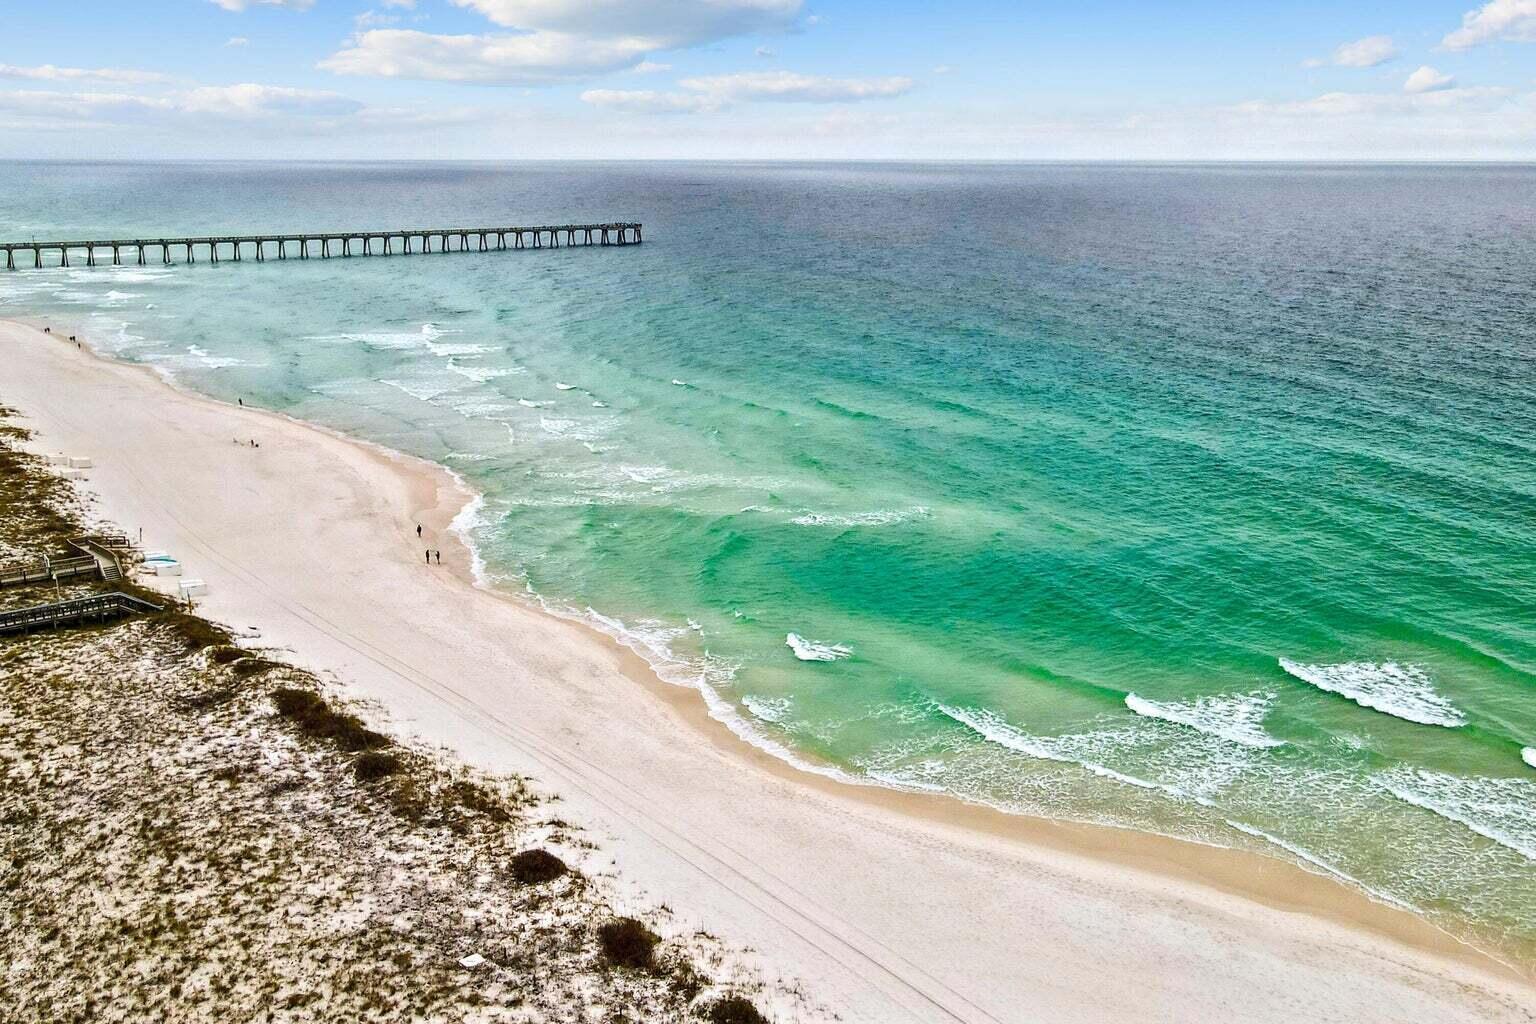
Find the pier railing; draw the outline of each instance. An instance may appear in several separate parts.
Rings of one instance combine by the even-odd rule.
[[[195,263],[200,251],[207,262],[278,259],[349,257],[355,253],[363,256],[557,248],[564,246],[601,246],[641,244],[642,224],[635,222],[497,227],[416,229],[388,231],[335,232],[94,240],[0,242],[8,271],[25,268],[25,255],[30,254],[32,267],[43,267],[45,254],[57,254],[57,266],[71,266],[71,254],[84,253],[86,266],[98,266],[98,252],[113,265],[123,265],[125,253],[130,262],[143,266],[151,262],[173,264],[173,254],[184,254],[184,262]]]

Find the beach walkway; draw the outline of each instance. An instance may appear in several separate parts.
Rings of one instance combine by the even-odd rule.
[[[121,592],[103,594],[0,612],[0,636],[30,633],[42,629],[52,629],[100,623],[133,614],[160,612],[162,607]]]

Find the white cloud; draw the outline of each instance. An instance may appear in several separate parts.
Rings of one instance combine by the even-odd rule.
[[[1334,92],[1303,101],[1282,102],[1254,101],[1226,108],[1239,114],[1291,118],[1316,118],[1397,117],[1460,109],[1487,109],[1505,105],[1513,91],[1500,87],[1465,87],[1406,93],[1364,93]]]
[[[776,56],[776,52],[771,48],[767,46],[758,46],[754,52],[756,57],[763,58],[772,58]]]
[[[43,65],[26,67],[0,63],[0,78],[70,82],[89,81],[124,84],[144,84],[170,81],[170,77],[160,73],[128,69],[105,68],[87,69]]]
[[[780,71],[776,72],[750,72],[685,79],[678,84],[687,92],[626,91],[622,90],[589,90],[581,94],[581,99],[594,105],[641,113],[695,113],[716,111],[738,102],[798,102],[817,103],[846,102],[898,96],[910,90],[913,82],[909,78],[842,79]]]
[[[767,100],[793,102],[827,102],[852,101],[899,96],[909,91],[913,84],[911,78],[893,77],[861,79],[837,78],[799,74],[787,71],[750,72],[685,79],[679,83],[683,88],[719,96],[732,100]]]
[[[1397,56],[1397,50],[1390,36],[1376,35],[1340,45],[1334,52],[1328,62],[1341,67],[1367,68],[1379,65]]]
[[[950,65],[941,64],[933,67],[931,72],[936,75],[945,75],[951,73],[953,69]]]
[[[247,46],[249,42],[249,38],[239,36],[229,38],[224,45],[227,48],[234,48]]]
[[[336,93],[248,83],[239,85],[199,87],[171,98],[172,102],[185,112],[232,115],[244,117],[292,114],[311,116],[331,116],[355,113],[363,109],[363,104]]]
[[[456,5],[477,11],[495,24],[517,32],[465,35],[439,35],[411,31],[367,31],[350,41],[346,47],[319,63],[321,68],[340,74],[528,85],[549,83],[640,66],[655,51],[693,46],[741,34],[791,29],[804,0],[451,0]]]
[[[643,61],[631,69],[637,73],[659,73],[672,70],[672,65],[667,63],[660,63],[648,61]]]
[[[50,121],[54,123],[71,120],[137,122],[150,118],[211,118],[244,121],[289,117],[312,118],[354,115],[364,110],[363,104],[335,93],[247,83],[229,86],[210,86],[152,96],[131,93],[82,91],[78,92],[0,91],[0,110]]]
[[[209,0],[215,5],[227,11],[236,12],[244,11],[253,6],[266,6],[283,7],[298,10],[307,10],[314,5],[315,0]]]
[[[1463,14],[1462,27],[1445,36],[1441,45],[1452,50],[1462,50],[1501,38],[1522,42],[1536,42],[1536,0],[1492,0],[1480,8]]]
[[[529,30],[565,32],[595,38],[625,36],[653,39],[658,49],[685,46],[753,32],[781,31],[792,26],[802,7],[804,0],[451,0],[458,6],[474,9],[499,26]]]
[[[543,84],[634,67],[651,48],[646,40],[628,39],[594,40],[562,32],[540,32],[524,35],[436,35],[413,30],[380,29],[364,32],[348,47],[319,62],[319,67],[337,74],[503,84]]]
[[[589,104],[634,113],[690,113],[707,112],[719,109],[722,103],[718,98],[703,94],[681,93],[674,92],[668,93],[646,90],[617,90],[595,89],[582,92],[580,98]]]
[[[1442,73],[1431,67],[1426,65],[1420,67],[1409,75],[1403,86],[1404,90],[1409,93],[1420,93],[1450,89],[1454,84],[1455,79],[1451,75]]]
[[[382,0],[382,6],[385,8],[391,8],[414,9],[416,4],[416,0]]]
[[[354,24],[358,29],[363,30],[397,24],[400,20],[399,16],[386,14],[370,9],[361,12],[354,16]]]

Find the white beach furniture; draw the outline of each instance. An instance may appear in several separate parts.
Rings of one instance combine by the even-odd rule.
[[[205,581],[201,579],[188,578],[180,581],[178,589],[182,597],[202,596],[208,592],[208,587]]]
[[[92,467],[93,463],[91,457],[81,456],[73,456],[68,459],[68,465],[73,468],[82,469]]]

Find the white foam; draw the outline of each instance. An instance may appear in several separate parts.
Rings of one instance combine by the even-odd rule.
[[[446,367],[453,372],[475,382],[482,383],[519,372],[519,368],[501,368],[462,364],[451,358]]]
[[[607,404],[601,401],[594,400],[592,403],[592,407],[597,408],[607,408]]]
[[[475,356],[495,352],[494,348],[482,345],[472,344],[437,344],[429,340],[424,340],[425,347],[435,355],[448,357],[465,356]]]
[[[1528,860],[1536,861],[1536,783],[1526,779],[1459,776],[1422,769],[1399,768],[1374,777],[1387,791],[1400,800],[1462,825],[1473,832],[1520,854]]]
[[[1256,694],[1208,696],[1185,702],[1156,702],[1131,693],[1125,697],[1125,705],[1137,714],[1178,724],[1246,746],[1262,748],[1282,746],[1285,742],[1268,735],[1262,725],[1274,694]]]
[[[593,424],[570,419],[541,416],[540,427],[547,433],[557,437],[588,441],[598,438],[601,434],[601,429]]]
[[[741,698],[743,706],[756,717],[767,722],[776,723],[782,722],[789,714],[792,708],[792,700],[788,698],[774,698],[751,695],[746,695]]]
[[[395,379],[380,379],[378,383],[391,387],[421,401],[429,402],[434,398],[447,392],[449,388],[419,381],[412,382]]]
[[[660,481],[671,475],[671,470],[665,466],[644,466],[622,465],[618,468],[624,476],[637,483],[649,484]]]
[[[552,400],[537,401],[519,398],[517,403],[521,406],[529,408],[539,408],[552,406],[556,403]]]
[[[187,356],[183,358],[205,368],[217,369],[243,365],[247,365],[245,361],[236,357],[218,356],[213,355],[196,345],[189,345],[186,350]]]
[[[1536,747],[1524,747],[1521,752],[1522,760],[1531,767],[1536,768]]]
[[[1325,873],[1346,881],[1364,892],[1373,899],[1417,913],[1416,908],[1388,894],[1367,886],[1358,879],[1299,846],[1255,827],[1230,819],[1224,819],[1226,824],[1238,831],[1272,844]]]
[[[562,391],[568,391],[576,389],[576,385],[558,382],[555,385],[556,389]]]
[[[1066,749],[1071,742],[1031,736],[1009,724],[998,713],[985,709],[967,709],[935,702],[933,706],[946,716],[970,729],[985,739],[1006,749],[1038,759],[1079,766],[1092,774],[1141,789],[1161,792],[1174,798],[1211,806],[1211,801],[1175,786],[1141,778],[1118,771],[1098,762],[1075,756]]]
[[[829,662],[848,658],[853,652],[849,646],[838,644],[828,644],[818,641],[807,640],[796,633],[787,633],[785,642],[799,660],[806,661]]]
[[[1395,663],[1352,662],[1330,665],[1307,665],[1281,658],[1278,663],[1285,672],[1323,690],[1339,694],[1363,706],[1415,723],[1455,728],[1465,724],[1465,715],[1435,690],[1427,671],[1421,666]]]
[[[687,382],[674,378],[671,382],[674,386],[688,387]]]
[[[915,506],[909,509],[889,510],[880,510],[843,514],[829,514],[809,512],[793,518],[791,522],[797,525],[808,526],[825,526],[846,527],[879,526],[890,525],[928,516],[930,512],[926,506]]]
[[[474,539],[474,531],[487,524],[484,495],[474,490],[471,498],[450,522],[450,531],[457,536],[470,553],[472,575],[480,586],[489,587],[491,583],[484,559],[479,546]],[[449,469],[454,478],[463,486],[467,486],[459,474]]]

